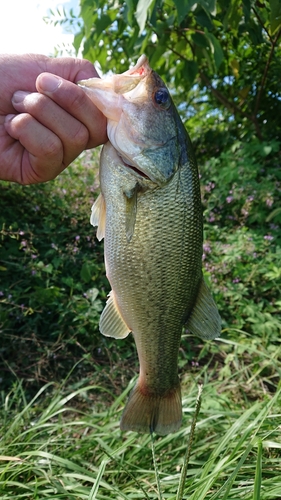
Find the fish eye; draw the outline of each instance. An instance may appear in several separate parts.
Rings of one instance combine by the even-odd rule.
[[[156,103],[157,104],[166,109],[169,107],[170,103],[170,98],[169,93],[166,88],[162,88],[158,90],[157,90],[154,95],[154,99]]]

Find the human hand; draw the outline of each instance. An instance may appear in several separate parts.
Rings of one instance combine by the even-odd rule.
[[[107,141],[106,128],[106,119],[94,105],[85,92],[74,83],[80,80],[98,76],[93,66],[89,61],[71,58],[49,58],[43,55],[28,54],[24,55],[0,55],[0,179],[26,184],[43,182],[53,179],[75,159],[84,149],[92,148]]]

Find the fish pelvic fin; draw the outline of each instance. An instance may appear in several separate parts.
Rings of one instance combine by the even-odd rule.
[[[127,337],[131,330],[128,327],[124,321],[118,309],[114,295],[113,290],[109,294],[107,302],[105,307],[101,315],[99,325],[100,332],[105,336],[114,338],[119,339]]]
[[[106,207],[104,197],[101,192],[98,197],[94,203],[92,207],[92,211],[91,215],[90,222],[93,226],[98,226],[96,235],[98,240],[101,241],[104,237],[105,233],[106,213]]]
[[[202,278],[196,302],[191,314],[186,324],[187,328],[194,334],[205,340],[210,340],[219,336],[221,331],[221,319],[217,307],[209,289],[208,288],[203,278]]]
[[[172,389],[163,396],[149,394],[145,394],[141,389],[139,380],[130,395],[121,418],[120,427],[122,431],[135,431],[141,433],[150,433],[154,432],[162,436],[175,432],[180,428],[182,420],[182,407],[180,382]]]

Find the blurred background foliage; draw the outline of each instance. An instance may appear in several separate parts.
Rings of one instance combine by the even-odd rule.
[[[235,138],[250,138],[254,133],[261,141],[280,138],[281,101],[280,96],[280,50],[281,8],[279,0],[262,1],[250,0],[201,0],[121,0],[117,1],[99,0],[81,0],[80,29],[76,35],[74,44],[77,51],[81,49],[84,57],[99,64],[103,72],[123,72],[141,53],[146,53],[152,66],[165,80],[173,92],[185,120],[191,120],[190,126],[193,133],[193,118],[200,130],[201,142],[213,140],[220,149]],[[206,115],[211,115],[216,124],[207,124],[202,133],[202,122],[206,122]]]
[[[281,324],[281,230],[281,178],[280,155],[281,117],[280,77],[281,71],[281,6],[278,0],[263,1],[245,0],[164,0],[80,0],[80,16],[66,12],[59,22],[75,29],[74,50],[94,63],[102,74],[124,72],[143,53],[147,54],[152,66],[167,83],[194,145],[199,165],[205,221],[205,238],[203,258],[204,272],[217,302],[223,321],[222,338],[239,341],[244,348],[239,353],[244,356],[255,345],[255,356],[251,358],[257,372],[265,375],[268,391],[275,390],[276,365],[261,367],[258,353],[261,348],[276,354],[280,344]],[[98,193],[98,151],[85,153],[55,181],[36,186],[22,186],[0,182],[0,375],[2,387],[9,388],[17,376],[31,392],[43,383],[65,377],[75,362],[79,362],[73,377],[93,379],[102,384],[112,384],[117,394],[137,370],[137,358],[132,339],[117,341],[103,338],[98,331],[99,316],[109,290],[103,263],[103,247],[95,238],[95,231],[89,224],[90,207]],[[179,363],[182,374],[213,359],[222,379],[227,371],[235,371],[230,345],[219,344],[214,355],[212,344],[204,344],[185,333]]]

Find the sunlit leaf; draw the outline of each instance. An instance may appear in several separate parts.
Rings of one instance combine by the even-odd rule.
[[[94,28],[97,37],[99,37],[107,27],[111,25],[112,22],[110,17],[107,14],[102,16],[96,20]]]
[[[208,12],[214,16],[216,15],[216,0],[200,0],[198,3]]]
[[[133,24],[133,19],[134,14],[135,6],[134,0],[125,0],[126,6],[125,13],[127,20],[127,21],[131,27]]]
[[[84,37],[84,34],[82,30],[74,36],[74,38],[73,45],[76,51],[76,55],[77,54],[80,48],[82,41]]]
[[[144,30],[145,24],[148,16],[148,12],[149,8],[153,1],[154,0],[139,0],[138,2],[136,11],[135,16],[141,32]]]
[[[208,38],[213,56],[214,58],[216,69],[218,70],[223,60],[224,56],[220,43],[216,37],[211,33],[205,31],[205,36]]]
[[[250,87],[249,85],[244,87],[239,91],[239,96],[244,100],[245,100],[251,89],[251,85]]]
[[[158,46],[157,44],[156,50],[153,51],[151,56],[150,59],[150,63],[152,67],[156,67],[159,60],[163,53],[164,54],[166,52],[167,48],[165,44],[159,44]]]
[[[281,24],[281,4],[280,0],[270,0],[271,15],[270,16],[270,27],[271,35],[272,35],[280,28]]]
[[[230,64],[233,74],[236,77],[234,78],[238,78],[239,76],[239,66],[240,68],[239,61],[236,59],[232,59],[230,62]]]
[[[223,24],[225,29],[227,30],[229,25],[236,35],[237,33],[239,22],[242,16],[241,1],[239,0],[232,0],[229,4],[229,6],[226,14],[223,20]]]

